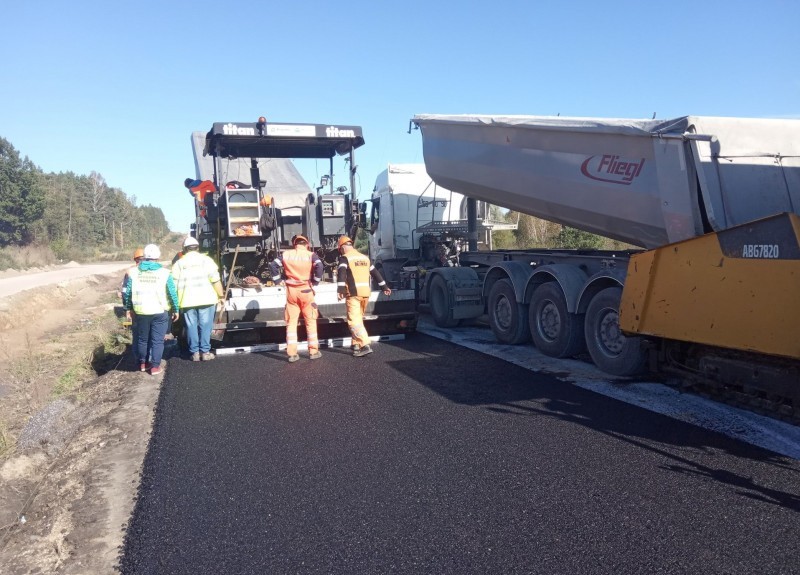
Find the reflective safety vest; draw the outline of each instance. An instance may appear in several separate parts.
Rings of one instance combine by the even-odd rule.
[[[313,252],[306,249],[295,249],[286,250],[282,254],[282,263],[286,278],[285,283],[290,286],[297,286],[308,285],[311,280],[311,276],[313,265]]]
[[[347,259],[347,277],[341,277],[341,269],[337,282],[340,286],[345,281],[346,293],[347,296],[354,296],[369,297],[371,292],[370,281],[370,276],[371,264],[368,257],[353,249],[341,256]]]
[[[208,256],[196,251],[189,251],[173,264],[172,273],[176,286],[180,308],[202,307],[216,304],[219,298],[213,284],[220,281],[220,275],[216,263]]]
[[[133,310],[137,315],[156,315],[169,310],[167,291],[167,281],[170,275],[169,270],[162,268],[144,271],[137,269],[130,274],[131,284],[131,298]]]

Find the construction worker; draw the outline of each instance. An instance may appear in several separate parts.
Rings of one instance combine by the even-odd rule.
[[[135,266],[126,270],[125,274],[123,277],[120,287],[118,291],[118,297],[122,298],[122,291],[129,276],[131,270],[135,269],[143,258],[143,248],[136,248],[133,255],[133,261],[135,262]]]
[[[123,291],[123,300],[127,318],[131,318],[132,313],[136,314],[137,328],[137,356],[140,362],[140,371],[146,371],[149,367],[151,376],[161,374],[161,363],[164,347],[164,337],[166,333],[170,316],[168,311],[172,310],[172,320],[177,321],[179,307],[177,293],[170,272],[159,263],[161,255],[159,247],[153,244],[147,244],[143,251],[143,259],[136,268],[132,269]],[[150,352],[151,364],[147,366],[148,348]]]
[[[218,267],[214,260],[199,251],[199,243],[196,238],[189,236],[183,241],[183,256],[172,264],[172,274],[178,295],[179,307],[185,325],[188,345],[192,361],[212,361],[216,356],[211,352],[211,338],[216,306],[223,298],[224,294]]]
[[[200,215],[206,218],[206,209],[213,204],[213,194],[217,191],[216,187],[212,181],[186,178],[183,185],[188,189],[195,199],[200,209]]]
[[[324,269],[323,263],[317,254],[310,250],[308,238],[296,234],[292,239],[293,248],[280,253],[270,264],[273,283],[280,284],[282,277],[280,269],[282,266],[287,295],[285,311],[287,353],[289,362],[296,362],[299,358],[297,353],[298,341],[297,329],[299,317],[302,312],[307,336],[309,359],[317,359],[321,357],[317,333],[317,324],[318,310],[314,298],[314,287],[321,282]]]
[[[202,205],[206,205],[206,196],[216,192],[216,187],[212,181],[186,178],[184,182],[185,187],[190,191],[195,198],[198,204]]]
[[[133,258],[135,265],[127,270],[123,278],[118,295],[122,299],[126,283],[129,278],[131,273],[136,271],[138,264],[142,261],[144,253],[143,248],[138,248],[134,251]],[[131,313],[131,327],[132,339],[131,341],[136,363],[140,365],[146,362],[149,355],[149,349],[148,351],[148,355],[143,358],[138,358],[137,343],[138,337],[136,317],[134,313]]]
[[[338,241],[339,256],[337,271],[337,294],[339,301],[346,298],[347,314],[347,322],[351,332],[355,357],[361,357],[372,353],[369,337],[363,322],[363,316],[366,310],[371,291],[370,282],[370,276],[374,279],[385,295],[390,296],[392,292],[378,270],[371,264],[369,258],[356,250],[351,239],[347,236],[341,236]]]

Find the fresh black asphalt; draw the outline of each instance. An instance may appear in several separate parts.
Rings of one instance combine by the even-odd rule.
[[[344,349],[323,350],[323,359],[289,364],[281,352],[230,356],[203,363],[171,358],[163,384],[136,509],[129,525],[120,570],[125,574],[667,574],[800,574],[800,463],[687,424],[676,421],[428,336],[417,334],[404,341],[375,345],[373,355],[355,359]]]

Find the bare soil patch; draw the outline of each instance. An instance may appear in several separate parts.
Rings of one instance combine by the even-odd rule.
[[[131,514],[161,379],[133,371],[133,361],[127,354],[126,335],[115,312],[120,274],[91,277],[23,292],[0,301],[0,574],[61,573],[101,574],[115,572],[126,524]]]

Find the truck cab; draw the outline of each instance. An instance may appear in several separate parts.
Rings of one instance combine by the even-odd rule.
[[[467,222],[467,197],[437,185],[429,176],[423,164],[389,164],[386,169],[377,176],[371,199],[368,221],[370,255],[387,278],[400,278],[404,268],[427,268],[457,265],[458,256],[465,249],[468,237]],[[477,211],[477,241],[480,246],[491,246],[491,231],[498,229],[514,229],[516,225],[490,218],[490,205],[479,201]]]

